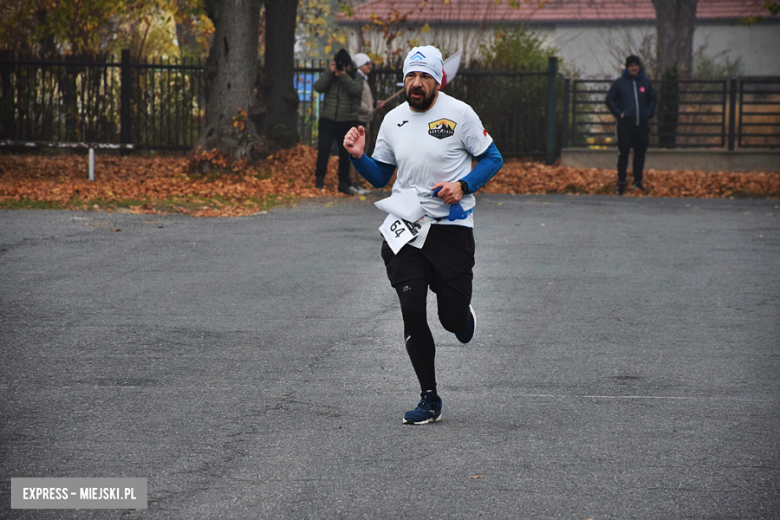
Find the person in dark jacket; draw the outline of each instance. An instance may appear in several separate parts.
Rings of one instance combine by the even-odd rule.
[[[325,95],[321,106],[318,128],[318,150],[315,173],[315,187],[323,190],[330,150],[335,139],[339,151],[338,188],[340,192],[352,195],[357,192],[350,179],[350,163],[347,152],[343,145],[344,137],[351,127],[357,125],[359,108],[363,94],[363,77],[358,74],[347,50],[341,49],[335,56],[334,60],[313,85],[314,90]]]
[[[631,55],[626,58],[626,67],[621,77],[613,83],[606,97],[606,104],[617,120],[616,133],[619,153],[617,166],[618,174],[617,195],[625,194],[628,159],[631,148],[634,148],[633,165],[633,188],[644,191],[642,180],[645,157],[649,142],[650,125],[649,121],[654,115],[657,100],[655,91],[650,80],[645,77],[639,56]]]

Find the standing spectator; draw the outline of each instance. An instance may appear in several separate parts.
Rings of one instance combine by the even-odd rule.
[[[625,193],[629,151],[634,148],[633,165],[633,188],[645,191],[642,181],[645,157],[649,142],[650,125],[648,120],[654,116],[657,99],[651,81],[644,76],[640,58],[631,54],[626,60],[623,75],[613,83],[606,97],[606,104],[617,120],[616,133],[619,153],[617,166],[618,178],[616,194],[621,195]]]
[[[382,100],[375,103],[369,83],[369,75],[372,69],[373,63],[369,56],[363,53],[359,53],[354,56],[353,60],[357,68],[358,72],[364,79],[361,103],[358,113],[358,125],[363,126],[366,132],[366,140],[367,144],[372,143],[372,128],[371,124],[375,110],[381,109],[384,105],[386,101]],[[358,182],[354,182],[354,184],[360,192]]]
[[[383,99],[375,103],[373,97],[370,87],[368,83],[369,77],[373,64],[369,56],[363,53],[359,53],[354,56],[354,62],[357,68],[358,72],[364,79],[362,99],[358,114],[358,123],[366,129],[366,133],[370,135],[369,128],[371,122],[373,118],[374,111],[380,109],[384,106],[385,102]]]
[[[313,85],[314,90],[325,95],[324,101],[321,107],[318,129],[318,149],[315,173],[315,187],[324,190],[324,181],[331,149],[334,141],[336,141],[339,154],[338,183],[338,192],[354,195],[357,191],[350,181],[350,164],[347,152],[343,145],[343,139],[349,129],[357,124],[359,107],[363,93],[363,78],[354,67],[350,55],[342,48],[335,56],[334,60]]]

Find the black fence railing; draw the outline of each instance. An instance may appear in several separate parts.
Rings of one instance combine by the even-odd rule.
[[[129,53],[124,51],[120,62],[91,60],[82,58],[51,61],[0,58],[0,137],[14,141],[53,142],[126,143],[137,149],[189,150],[196,141],[203,124],[205,99],[202,65],[186,61],[180,62],[174,60],[131,63]]]
[[[25,60],[0,57],[0,140],[46,143],[73,142],[132,144],[134,149],[189,150],[196,143],[205,121],[205,86],[203,66],[197,63],[173,60],[131,63],[129,51],[123,51],[121,61],[66,60],[55,61]],[[472,105],[504,155],[545,155],[549,147],[546,137],[548,124],[547,113],[549,71],[487,70],[462,69],[446,88],[446,92]],[[298,131],[303,143],[316,146],[320,95],[313,91],[313,85],[327,64],[323,62],[300,62],[295,65],[293,83],[299,97]],[[376,99],[388,99],[401,90],[402,72],[401,68],[383,68],[372,72],[369,82]],[[375,113],[373,138],[385,113],[404,101],[404,94],[399,94],[384,108]]]
[[[199,63],[173,60],[131,63],[129,52],[124,50],[120,61],[73,59],[54,61],[0,57],[0,140],[48,143],[82,142],[132,145],[134,149],[189,150],[195,145],[205,122],[205,83],[203,66]],[[612,80],[558,80],[556,61],[552,57],[546,70],[485,70],[462,68],[443,91],[472,105],[503,154],[544,156],[549,163],[563,146],[614,147],[614,119],[603,102]],[[667,99],[651,126],[651,147],[770,148],[780,146],[780,78],[738,78],[720,81],[655,82],[656,91]],[[312,87],[327,63],[298,62],[293,83],[299,97],[298,131],[303,143],[316,146],[320,96]],[[387,99],[401,90],[402,72],[400,67],[376,69],[368,79],[376,100]],[[385,113],[404,101],[403,93],[374,115],[373,138]]]
[[[48,62],[36,60],[0,61],[0,131],[5,139],[48,141],[97,141],[118,142],[119,134],[118,102],[120,85],[119,76],[112,68],[116,64],[91,62],[83,59]]]
[[[528,155],[545,156],[547,147],[547,133],[548,73],[544,71],[483,71],[467,69],[459,72],[450,86],[445,87],[444,91],[456,98],[467,102],[478,115],[499,149],[505,155]]]
[[[132,76],[131,103],[132,120],[131,125],[131,142],[139,149],[167,149],[190,150],[197,141],[205,121],[205,86],[203,66],[184,60],[180,63],[159,60],[156,62],[136,64],[131,65]]]
[[[650,146],[668,148],[767,148],[780,147],[780,78],[759,79],[735,78],[729,80],[717,80],[655,81],[654,86],[660,99],[655,117],[651,122]],[[564,119],[568,122],[564,146],[587,147],[616,146],[614,118],[607,108],[604,101],[613,80],[575,80],[567,83],[564,95],[569,102]]]
[[[740,148],[757,148],[780,147],[780,78],[773,78],[769,79],[743,79],[740,83],[738,106],[739,112],[737,141]]]

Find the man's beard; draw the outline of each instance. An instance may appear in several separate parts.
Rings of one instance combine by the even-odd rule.
[[[436,90],[432,89],[426,97],[422,88],[416,87],[414,88],[410,88],[406,90],[406,95],[409,106],[414,109],[420,111],[427,111],[432,105],[436,95]],[[424,97],[418,101],[413,99],[410,94],[413,92],[425,95]]]

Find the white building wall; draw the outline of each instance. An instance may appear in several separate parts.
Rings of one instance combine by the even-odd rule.
[[[481,55],[479,51],[480,44],[493,36],[493,29],[476,26],[455,27],[443,26],[432,26],[428,32],[422,32],[419,26],[401,30],[401,34],[395,38],[388,44],[382,32],[373,30],[362,38],[357,30],[350,28],[348,42],[348,52],[353,55],[359,52],[370,52],[392,61],[394,56],[400,56],[402,61],[413,45],[434,45],[441,50],[445,58],[459,50],[463,50],[462,63],[467,64],[474,60],[481,60]],[[362,40],[367,40],[368,45],[362,45]]]
[[[576,69],[583,78],[613,78],[621,73],[627,49],[654,54],[655,26],[650,24],[627,26],[612,24],[599,26],[591,24],[581,26],[562,24],[555,26],[532,27],[533,31],[546,39],[549,44],[560,50],[560,56],[569,70]],[[694,51],[705,45],[705,56],[716,57],[724,53],[731,61],[740,57],[743,75],[780,75],[780,24],[767,22],[749,26],[734,26],[724,23],[699,25],[694,36]],[[481,58],[479,50],[480,44],[493,39],[494,28],[472,26],[456,27],[433,27],[425,34],[417,27],[406,29],[388,46],[381,32],[373,31],[368,35],[369,47],[363,47],[357,29],[351,29],[347,48],[351,54],[370,51],[384,57],[396,50],[403,49],[398,54],[403,58],[410,47],[410,43],[422,45],[435,45],[441,49],[445,57],[459,50],[464,50],[463,64]]]
[[[582,78],[612,78],[620,74],[624,65],[625,58],[628,54],[624,49],[632,49],[644,59],[645,55],[640,51],[643,41],[655,35],[655,28],[651,26],[639,26],[625,27],[616,25],[602,26],[589,25],[585,26],[558,25],[550,34],[551,45],[560,50],[559,54],[566,66],[578,70]],[[655,51],[653,44],[649,51],[652,55]]]
[[[767,21],[750,26],[706,25],[698,27],[694,36],[694,50],[706,44],[705,56],[715,56],[726,50],[729,59],[733,60],[740,57],[742,66],[742,74],[750,76],[780,76],[780,24]]]

